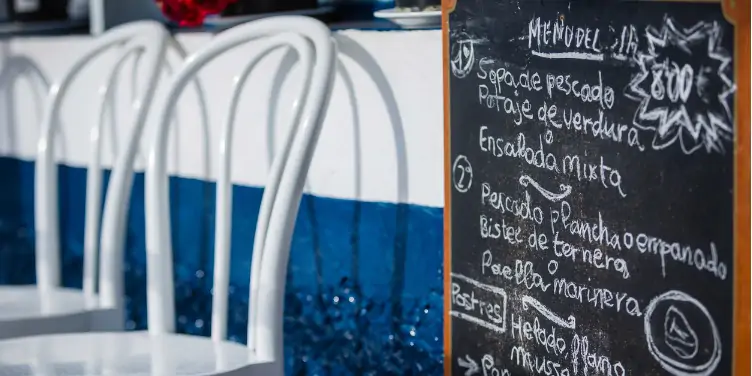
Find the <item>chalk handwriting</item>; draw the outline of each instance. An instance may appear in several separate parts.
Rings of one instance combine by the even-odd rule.
[[[613,53],[612,57],[618,60],[627,60],[630,56],[634,56],[637,52],[639,45],[639,41],[638,32],[634,25],[623,25],[618,37],[614,39],[614,41],[610,48]]]
[[[544,356],[540,356],[536,353],[532,353],[528,351],[521,345],[515,345],[510,352],[510,360],[515,364],[535,374],[550,376],[569,376],[570,374],[569,369],[552,359],[547,358]]]
[[[598,219],[597,223],[591,223],[586,220],[574,217],[572,213],[571,205],[565,199],[556,207],[550,208],[550,219],[551,233],[554,234],[558,232],[559,224],[568,234],[575,235],[591,244],[599,246],[609,247],[615,250],[621,250],[623,243],[628,243],[630,248],[634,242],[633,236],[631,234],[623,240],[618,232],[611,229],[604,223],[602,215],[598,210]]]
[[[452,280],[458,280],[452,282],[452,308],[449,314],[498,333],[504,333],[506,329],[506,324],[507,294],[503,289],[481,283],[463,275],[455,273],[451,273]],[[493,297],[493,301],[484,300],[476,296],[476,290],[488,292],[492,294],[485,294]],[[463,291],[460,282],[472,287]],[[461,311],[455,310],[455,307],[463,310]]]
[[[553,294],[558,295],[583,303],[590,304],[594,307],[602,310],[608,308],[620,312],[626,311],[629,316],[642,316],[639,302],[634,298],[623,292],[613,292],[607,288],[589,287],[591,286],[570,281],[565,278],[554,278],[552,289]]]
[[[489,108],[494,108],[498,111],[503,110],[507,114],[514,116],[514,124],[521,125],[525,119],[531,120],[534,119],[534,115],[531,103],[526,99],[522,101],[496,93],[490,93],[488,87],[482,83],[478,88],[479,90],[478,94],[479,102]]]
[[[512,376],[510,372],[505,368],[497,368],[495,364],[494,358],[489,353],[483,356],[481,361],[483,372],[483,376]]]
[[[609,86],[604,86],[601,72],[599,69],[598,74],[598,84],[590,84],[574,79],[568,74],[562,75],[558,75],[550,73],[546,74],[546,87],[549,98],[553,98],[553,94],[559,92],[567,96],[573,96],[585,103],[595,102],[599,104],[602,109],[611,109],[614,104],[614,90]]]
[[[574,333],[571,345],[571,355],[570,357],[574,376],[580,374],[588,376],[591,372],[595,375],[604,375],[625,376],[627,373],[621,362],[614,362],[606,356],[597,354],[591,350],[587,336],[579,336]]]
[[[543,20],[539,17],[534,17],[529,21],[526,33],[521,39],[528,41],[528,47],[531,51],[532,55],[547,59],[570,59],[600,62],[609,59],[625,61],[636,54],[640,43],[639,34],[634,25],[623,25],[619,31],[610,26],[604,32],[599,28],[592,28],[584,26],[566,25],[563,15],[554,20]],[[614,39],[609,43],[607,39]]]
[[[607,140],[622,144],[626,144],[631,147],[643,151],[645,147],[640,140],[640,133],[638,128],[625,124],[617,122],[607,116],[603,110],[598,110],[598,116],[596,117],[584,114],[578,110],[574,110],[563,106],[548,105],[545,101],[538,112],[538,120],[542,122],[548,127],[552,127],[557,129],[570,131],[602,140]]]
[[[466,156],[460,154],[455,160],[452,171],[453,177],[453,181],[455,189],[460,193],[464,193],[468,191],[472,185],[472,181],[473,177],[472,167]]]
[[[487,271],[493,275],[501,277],[516,284],[524,287],[529,290],[537,289],[543,292],[547,291],[552,283],[545,283],[543,276],[534,270],[534,264],[529,261],[515,260],[514,270],[509,265],[493,264],[493,257],[490,250],[485,250],[482,256],[482,274],[485,274]]]
[[[567,197],[571,192],[571,185],[560,184],[561,193],[554,193],[545,189],[541,187],[541,185],[529,176],[524,174],[519,177],[519,182],[522,186],[527,187],[529,183],[540,192],[543,196],[551,201],[555,202]]]
[[[488,205],[502,213],[502,214],[509,213],[520,219],[533,221],[538,224],[543,224],[544,216],[543,210],[538,206],[532,204],[530,195],[526,190],[524,199],[513,197],[502,191],[493,190],[489,183],[483,181],[481,192],[481,201],[482,205]]]
[[[482,238],[500,239],[500,238],[506,241],[511,245],[516,245],[524,243],[524,237],[521,233],[521,228],[512,224],[510,225],[506,224],[506,219],[502,219],[501,224],[493,218],[485,215],[480,215],[480,234]]]
[[[514,339],[533,341],[544,348],[546,352],[559,356],[564,354],[567,348],[566,342],[564,338],[558,335],[556,327],[551,327],[550,331],[541,325],[539,319],[535,317],[532,324],[528,321],[524,319],[519,315],[511,314],[510,323],[510,336]]]
[[[534,167],[544,169],[570,177],[572,180],[599,183],[605,188],[615,189],[621,197],[627,197],[622,186],[622,177],[618,169],[606,163],[605,158],[601,155],[598,162],[592,162],[576,154],[569,154],[560,159],[554,154],[546,150],[542,135],[538,137],[538,144],[528,145],[527,138],[524,133],[518,133],[515,141],[488,134],[488,126],[481,126],[479,137],[479,144],[481,151],[488,153],[498,158],[505,157],[517,158]]]
[[[528,306],[531,306],[537,310],[547,318],[558,325],[562,327],[571,329],[575,329],[576,324],[576,320],[574,316],[570,315],[567,320],[565,320],[558,316],[545,306],[537,300],[525,294],[521,299],[523,308],[528,310]]]
[[[544,89],[540,73],[526,69],[524,70],[511,64],[506,63],[502,63],[503,66],[495,69],[496,61],[486,58],[481,58],[478,65],[479,69],[477,77],[483,80],[487,79],[497,93],[503,92],[505,87],[514,90],[519,89],[523,92],[538,92]]]
[[[555,21],[541,21],[541,17],[533,17],[528,24],[528,47],[534,55],[545,58],[554,59],[577,59],[598,61],[602,61],[604,57],[601,51],[599,39],[600,31],[598,28],[578,27],[567,25],[560,18]],[[541,47],[555,46],[558,44],[569,48],[578,49],[581,51],[553,52],[544,52],[540,51]],[[535,45],[536,49],[532,49]]]
[[[666,148],[678,141],[684,154],[690,154],[704,148],[706,152],[725,152],[725,144],[733,142],[733,124],[730,106],[730,96],[735,92],[736,86],[729,77],[731,55],[720,47],[722,29],[719,24],[701,21],[689,28],[681,28],[671,17],[667,17],[660,30],[648,25],[645,31],[649,50],[639,52],[634,59],[640,70],[633,78],[626,90],[627,97],[639,102],[639,107],[634,117],[634,125],[642,129],[654,132],[652,147],[657,150]],[[702,70],[696,71],[689,63],[698,59],[703,59],[698,66]],[[667,51],[683,51],[686,55],[674,54],[669,56]],[[709,85],[710,80],[720,81],[720,85]]]
[[[591,181],[600,182],[606,188],[615,188],[622,197],[626,197],[621,185],[622,181],[621,175],[618,170],[604,163],[604,157],[601,155],[599,164],[587,162],[583,160],[577,155],[567,155],[563,158],[562,167],[562,174],[574,174],[579,181]]]
[[[496,96],[505,95],[511,97],[504,100],[511,100],[512,95],[517,96],[530,92],[538,92],[544,89],[540,73],[533,70],[520,68],[504,62],[502,67],[494,69],[495,61],[484,58],[479,61],[479,69],[477,77],[487,81],[492,85],[481,84],[480,97],[486,99],[490,94]],[[601,71],[599,69],[597,83],[590,82],[574,77],[570,74],[555,74],[550,72],[545,74],[545,88],[548,98],[553,99],[555,94],[560,94],[566,97],[573,97],[584,103],[596,103],[605,110],[613,108],[615,97],[614,88],[604,84]]]
[[[645,129],[635,125],[622,123],[607,114],[613,108],[615,101],[615,93],[612,87],[604,83],[601,71],[597,71],[597,82],[588,82],[584,79],[568,74],[540,73],[529,68],[522,68],[503,62],[499,68],[494,60],[483,58],[480,62],[477,77],[486,82],[478,85],[478,102],[484,107],[505,113],[511,117],[515,125],[521,125],[528,121],[536,121],[555,129],[570,131],[600,139],[626,144],[642,151],[644,147],[640,139],[640,129]],[[526,93],[547,92],[547,99],[554,100],[558,94],[565,99],[574,98],[584,103],[597,103],[599,108],[597,116],[569,108],[561,104],[557,105],[546,102],[538,103],[525,97]]]
[[[666,260],[669,259],[683,264],[689,266],[693,266],[698,270],[707,272],[724,281],[727,275],[727,268],[724,262],[718,262],[718,255],[715,243],[710,242],[710,254],[708,257],[703,250],[699,248],[692,249],[690,245],[683,245],[677,242],[668,242],[660,238],[644,234],[638,234],[635,238],[636,247],[640,253],[646,253],[660,256],[661,260],[662,273],[665,278],[666,274]]]
[[[554,278],[552,282],[545,279],[544,275],[536,272],[534,262],[515,259],[514,267],[493,262],[493,254],[489,249],[483,252],[481,263],[481,274],[499,277],[518,286],[524,287],[528,292],[533,290],[560,296],[586,304],[602,310],[607,309],[613,309],[617,312],[625,312],[632,316],[641,316],[642,312],[638,300],[622,292],[614,292],[604,287],[593,287],[563,278]],[[549,263],[548,269],[550,274],[554,275],[558,267]],[[564,324],[570,325],[569,321]]]
[[[714,242],[709,245],[709,255],[702,249],[678,242],[665,240],[659,237],[643,233],[634,234],[628,231],[620,232],[608,227],[604,222],[600,211],[598,211],[598,223],[591,223],[586,220],[573,217],[570,203],[562,200],[558,208],[550,208],[550,217],[551,234],[557,234],[560,225],[566,233],[574,235],[595,245],[606,247],[616,250],[635,250],[641,254],[659,256],[661,265],[662,275],[666,277],[666,265],[669,260],[709,273],[721,280],[725,280],[728,272],[726,264],[718,259],[718,251]]]
[[[612,269],[621,274],[623,279],[628,279],[630,276],[627,263],[624,259],[610,256],[602,251],[598,248],[592,249],[588,249],[580,247],[560,239],[559,232],[555,232],[553,238],[553,252],[557,257],[570,259],[574,262],[582,262],[591,265],[598,269],[603,269],[607,270]]]
[[[643,279],[672,280],[666,273],[692,271],[724,282],[729,276],[724,243],[690,244],[648,233],[661,230],[650,221],[624,220],[625,211],[614,206],[663,205],[659,202],[640,202],[638,189],[646,183],[634,172],[644,166],[632,160],[626,152],[648,158],[677,144],[685,155],[699,151],[722,154],[734,140],[732,54],[722,48],[722,25],[715,21],[699,21],[686,28],[667,14],[659,25],[600,23],[601,27],[579,24],[586,18],[538,13],[522,20],[521,33],[499,37],[506,43],[516,43],[525,60],[503,61],[503,55],[478,47],[479,39],[464,35],[452,45],[449,58],[451,72],[473,91],[463,104],[483,112],[483,124],[463,124],[477,140],[477,146],[463,138],[458,148],[476,148],[472,163],[492,164],[495,168],[477,167],[475,178],[465,155],[453,154],[453,194],[480,192],[479,231],[471,233],[484,248],[472,250],[471,271],[487,284],[458,273],[451,272],[451,316],[489,330],[487,337],[505,343],[503,353],[461,356],[455,359],[465,376],[511,376],[513,371],[533,375],[624,376],[636,373],[618,349],[625,337],[611,338],[616,325],[642,323],[648,350],[659,366],[674,376],[711,376],[721,360],[721,338],[714,319],[702,302],[676,289],[650,299],[651,288],[642,289]],[[604,317],[615,317],[605,329],[596,327]],[[605,205],[601,208],[586,198],[592,194]],[[511,343],[501,340],[501,334],[511,336]],[[631,341],[624,346],[639,350]],[[460,267],[469,267],[463,258]]]

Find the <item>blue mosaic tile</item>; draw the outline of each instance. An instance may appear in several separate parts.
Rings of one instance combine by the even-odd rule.
[[[292,245],[285,302],[285,338],[286,370],[288,375],[443,375],[442,321],[443,297],[442,277],[443,229],[442,209],[402,204],[372,203],[307,196],[302,201]],[[210,332],[211,290],[214,234],[214,183],[173,177],[170,182],[172,206],[176,311],[178,332],[208,336]],[[0,157],[0,279],[1,284],[34,283],[33,163]],[[248,284],[254,231],[262,193],[262,188],[234,187],[234,195],[230,301],[228,331],[231,340],[245,343],[248,306]],[[125,261],[127,330],[144,329],[146,325],[146,282],[143,174],[135,177],[129,220]],[[61,234],[63,253],[63,283],[69,287],[81,287],[83,231],[83,209],[85,194],[85,169],[60,167]]]

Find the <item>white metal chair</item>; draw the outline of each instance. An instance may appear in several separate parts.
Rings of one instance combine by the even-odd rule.
[[[308,169],[321,128],[324,111],[328,103],[335,70],[335,46],[327,27],[314,19],[296,16],[268,18],[238,26],[220,34],[204,48],[189,58],[174,78],[149,155],[146,177],[146,189],[148,309],[148,332],[88,333],[41,336],[0,341],[0,375],[5,367],[15,367],[35,361],[45,365],[35,369],[58,370],[64,364],[77,370],[95,365],[96,372],[77,374],[91,375],[104,373],[122,375],[250,375],[283,376],[283,313],[285,282],[290,243]],[[219,54],[243,43],[259,38],[260,54],[252,59],[246,69],[237,77],[220,147],[221,169],[217,190],[217,226],[212,338],[174,334],[175,319],[169,196],[166,153],[170,119],[180,94],[195,73]],[[272,164],[269,183],[264,192],[255,240],[251,281],[248,346],[226,341],[231,194],[230,167],[231,134],[240,90],[249,73],[260,59],[273,49],[286,45],[296,49],[307,75],[297,101],[284,147]],[[102,285],[102,295],[114,294],[123,288],[116,285]],[[103,258],[110,250],[103,248]],[[123,257],[111,252],[110,257]]]
[[[126,219],[134,159],[141,133],[157,84],[166,49],[171,38],[164,27],[155,22],[137,22],[115,28],[96,40],[88,52],[76,61],[59,82],[52,85],[47,101],[37,151],[35,191],[36,269],[37,284],[28,286],[0,286],[0,339],[27,335],[123,329],[122,306],[99,300],[96,287],[102,181],[101,155],[102,127],[116,77],[131,54],[145,55],[147,83],[134,102],[135,116],[123,155],[117,159],[108,192],[108,204],[105,208],[102,237],[102,247],[122,246],[123,236],[118,236],[116,227],[122,227]],[[54,148],[61,105],[71,84],[90,62],[105,51],[118,46],[122,47],[107,81],[100,89],[101,99],[98,110],[98,117],[90,132],[91,157],[88,164],[85,217],[83,290],[61,288],[60,283],[60,249],[58,207],[58,167],[54,159]],[[122,259],[118,273],[122,279]],[[112,276],[102,274],[106,279]]]

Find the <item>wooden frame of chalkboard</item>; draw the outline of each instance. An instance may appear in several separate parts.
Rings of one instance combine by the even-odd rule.
[[[684,307],[680,304],[691,303],[696,300],[689,295],[673,290],[660,296],[668,301],[673,298],[676,304],[663,307],[665,316],[664,329],[671,321],[671,329],[684,325],[684,330],[676,330],[680,338],[674,337],[672,346],[670,329],[665,329],[663,341],[669,345],[663,347],[648,339],[648,347],[653,358],[642,359],[640,354],[630,354],[624,364],[618,363],[621,369],[615,369],[614,359],[609,359],[610,352],[596,354],[594,349],[588,354],[588,346],[584,334],[580,339],[575,333],[573,341],[566,343],[563,347],[574,347],[576,338],[578,348],[569,354],[563,354],[560,349],[558,353],[567,359],[569,375],[588,374],[586,370],[590,367],[590,374],[595,374],[599,371],[609,375],[613,373],[618,375],[621,370],[630,375],[655,374],[671,374],[685,376],[701,376],[713,374],[732,374],[736,376],[750,375],[750,223],[750,87],[750,5],[748,0],[721,0],[717,1],[689,0],[666,0],[646,1],[642,4],[672,3],[672,7],[678,8],[702,3],[719,6],[724,19],[734,28],[732,42],[733,50],[731,57],[733,68],[733,80],[736,84],[731,106],[733,129],[729,138],[734,148],[729,157],[733,166],[731,174],[731,216],[733,224],[725,227],[732,227],[731,259],[726,262],[731,264],[732,276],[730,284],[733,290],[732,295],[731,323],[729,331],[733,334],[729,344],[716,339],[714,343],[718,349],[710,351],[705,348],[704,355],[711,356],[718,355],[718,359],[701,364],[682,364],[681,360],[690,359],[698,353],[697,348],[692,352],[692,338],[696,347],[700,341],[696,338],[703,335],[701,327],[695,332],[690,324],[693,319],[690,312],[685,315],[681,312]],[[458,277],[476,288],[479,298],[474,295],[463,295],[456,291],[460,303],[455,302],[455,293],[453,283],[453,247],[453,222],[453,196],[458,190],[454,172],[457,168],[458,161],[463,162],[459,157],[455,158],[452,153],[452,90],[451,83],[458,75],[452,73],[454,54],[453,46],[450,37],[451,27],[450,18],[459,3],[484,4],[484,0],[442,0],[442,39],[444,94],[444,157],[445,175],[444,190],[445,198],[444,221],[444,369],[444,375],[463,374],[467,376],[478,375],[494,375],[498,376],[524,374],[560,374],[565,365],[553,367],[551,359],[556,357],[558,344],[555,334],[545,331],[552,327],[544,325],[536,319],[535,324],[519,321],[515,330],[513,321],[511,331],[517,330],[520,340],[526,340],[541,347],[527,353],[515,346],[506,359],[511,363],[516,353],[516,366],[520,366],[520,359],[522,359],[522,368],[510,372],[505,366],[502,354],[490,355],[486,354],[483,358],[479,358],[480,352],[473,355],[468,354],[469,348],[489,346],[488,336],[477,336],[477,342],[468,347],[469,342],[464,342],[459,346],[455,346],[453,339],[453,321],[463,313],[451,315],[453,304],[463,304],[474,309],[476,305],[485,307],[487,315],[498,314],[499,305],[492,304],[484,306],[489,301],[485,298],[498,293],[504,293],[503,315],[506,315],[506,294],[490,284],[485,284],[462,275]],[[486,97],[480,99],[482,95],[480,88],[474,93],[480,100],[487,99],[490,108],[495,105],[497,110],[504,106],[497,90],[495,98],[486,91]],[[478,22],[493,24],[487,19],[495,17],[493,7],[489,6],[488,9],[474,10],[473,16],[483,20]],[[491,265],[490,261],[484,267],[496,267],[494,273],[496,277],[512,276],[517,277],[514,267],[509,269],[499,265]],[[548,320],[557,315],[549,311],[546,316],[546,307],[535,299],[529,299],[526,309],[536,304],[535,309],[546,317],[540,320]],[[628,361],[640,363],[653,361],[657,366],[639,369],[644,373],[634,373],[624,370],[629,367]],[[511,3],[519,9],[533,3],[555,3],[557,0],[510,0],[503,3]],[[481,329],[496,328],[497,333],[501,332],[491,316],[487,316],[492,319],[484,321],[475,318],[476,326],[486,326]],[[565,330],[570,322],[574,328],[575,318],[570,315],[569,322],[557,317],[560,329]],[[486,186],[480,201],[483,202],[496,193]],[[576,354],[579,350],[582,354],[579,374],[574,355],[569,359],[568,355]],[[660,310],[657,298],[653,298],[648,305],[652,307],[651,313]],[[724,362],[719,361],[721,344],[733,347],[729,353],[724,345]],[[496,70],[499,86],[502,86],[506,72]],[[466,158],[467,164],[464,168],[460,162],[459,171],[469,172],[472,180],[472,170]],[[473,66],[459,66],[460,75],[467,75]],[[522,86],[522,75],[510,77],[516,86]],[[515,109],[513,104],[510,112],[502,108],[499,116],[513,114]],[[549,106],[539,120],[551,119]],[[611,5],[640,1],[641,0],[606,2]],[[660,352],[668,352],[667,348],[672,349],[675,360]],[[531,86],[530,71],[527,71],[527,87]],[[482,74],[488,79],[490,69],[485,69]],[[552,193],[539,187],[537,193]],[[536,356],[535,351],[539,351],[543,356],[542,361]],[[594,2],[580,1],[583,3],[601,7]],[[470,188],[471,180],[463,188],[465,192]],[[466,222],[475,222],[477,217],[470,217]],[[488,0],[488,4],[498,4],[502,2]],[[567,3],[570,7],[578,2],[574,0]],[[586,34],[590,31],[586,29],[583,33],[583,39],[587,39]],[[499,236],[505,237],[508,231],[504,230]],[[720,362],[727,368],[716,368]],[[488,26],[487,31],[500,31]],[[517,113],[524,113],[524,109],[517,108]],[[536,184],[531,178],[527,184],[532,185]],[[486,142],[481,134],[479,143]],[[539,29],[544,34],[552,30]],[[461,47],[456,54],[464,54]],[[531,272],[525,275],[533,276],[538,273]],[[716,329],[715,324],[711,324],[714,334]],[[658,150],[655,139],[652,146]],[[600,333],[607,339],[609,333]],[[593,341],[590,347],[595,347],[597,342]],[[554,90],[559,82],[554,80]],[[647,316],[646,311],[641,311],[642,316]],[[543,165],[547,157],[543,153]],[[491,342],[490,347],[500,343]],[[514,230],[509,233],[514,239]],[[685,27],[684,32],[692,32]],[[459,231],[457,237],[464,236]],[[712,323],[713,318],[706,313]],[[541,341],[539,333],[544,333]],[[563,12],[560,16],[563,25]],[[561,34],[566,33],[562,26]],[[648,283],[659,284],[658,282],[651,281]],[[644,328],[648,330],[647,320]],[[481,296],[484,292],[491,295]],[[604,160],[601,156],[601,168]],[[582,295],[582,286],[578,292]],[[552,271],[549,264],[548,273]],[[544,144],[541,140],[541,151]],[[510,43],[503,47],[511,47]],[[488,98],[495,100],[493,104]],[[463,177],[459,179],[461,186]],[[663,274],[665,280],[665,264]],[[530,201],[529,196],[527,200],[529,206]],[[682,149],[686,148],[682,142]],[[472,316],[466,312],[465,316]],[[485,259],[480,263],[486,263]],[[726,357],[730,354],[730,360]],[[491,42],[497,41],[498,37]],[[661,147],[666,146],[658,143]],[[686,149],[683,153],[688,154]],[[545,355],[549,356],[547,361]]]

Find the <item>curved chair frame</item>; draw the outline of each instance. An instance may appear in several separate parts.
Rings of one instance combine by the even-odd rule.
[[[181,374],[244,375],[280,376],[284,374],[282,339],[282,317],[286,270],[291,238],[309,165],[320,133],[324,110],[328,105],[335,69],[335,47],[328,28],[320,22],[306,17],[289,16],[270,18],[245,24],[222,33],[203,49],[189,58],[173,79],[149,153],[146,176],[146,189],[148,308],[148,332],[81,333],[33,336],[0,341],[0,373],[30,366],[41,375],[47,370],[85,367],[91,373],[175,375]],[[252,277],[251,308],[256,314],[249,317],[249,347],[228,341],[172,333],[175,319],[174,314],[171,238],[169,216],[169,192],[167,182],[167,135],[178,96],[195,72],[218,54],[242,43],[261,37],[262,55],[282,44],[290,45],[298,51],[304,63],[313,61],[313,65],[304,65],[311,74],[309,79],[304,80],[303,89],[296,104],[293,124],[286,139],[289,148],[273,161],[270,176],[279,178],[275,195],[265,193],[267,211],[262,211],[259,221],[267,223],[256,228],[259,251],[253,256],[259,275]],[[229,115],[224,131],[223,161],[225,165],[221,192],[230,186],[228,146],[234,115]],[[117,229],[119,222],[106,220],[121,197],[108,192],[103,230]],[[101,285],[101,295],[115,301],[123,282],[115,279]],[[102,262],[122,259],[122,248],[103,246]],[[220,193],[220,206],[229,205],[228,196]],[[226,258],[218,270],[225,270],[230,251],[225,248]],[[116,176],[127,177],[122,168]],[[235,97],[230,104],[231,108],[238,105]],[[120,157],[118,165],[124,164],[125,157]],[[229,247],[229,239],[224,239],[222,244]],[[244,81],[245,70],[237,82]],[[239,95],[240,83],[234,96]],[[259,58],[251,61],[253,66]]]
[[[0,322],[0,338],[11,338],[20,336],[59,333],[83,332],[93,330],[121,330],[124,323],[122,319],[122,305],[102,305],[96,292],[96,260],[99,243],[99,225],[102,187],[101,144],[102,120],[110,97],[109,93],[117,75],[130,55],[146,55],[148,85],[140,92],[135,102],[136,114],[127,142],[126,154],[135,153],[148,109],[156,89],[160,65],[164,60],[165,49],[171,38],[163,26],[153,22],[138,22],[117,27],[94,41],[93,46],[69,68],[61,80],[50,87],[38,144],[35,172],[35,228],[37,237],[36,268],[37,284],[33,286],[8,286],[0,288],[0,292],[13,308]],[[58,167],[55,161],[54,148],[62,103],[72,83],[90,62],[105,51],[117,47],[124,47],[120,52],[106,82],[100,89],[101,97],[97,121],[90,130],[91,157],[87,173],[86,212],[83,291],[60,287],[60,257],[58,203]],[[109,190],[126,194],[107,196],[118,205],[105,205],[105,230],[102,235],[104,244],[113,244],[112,223],[125,222],[130,189],[130,177],[133,171],[133,158],[117,158]],[[117,262],[119,278],[122,279],[122,259]]]
[[[174,332],[174,290],[172,274],[172,249],[166,149],[171,116],[180,94],[191,77],[217,55],[245,42],[277,34],[297,33],[308,38],[315,52],[311,78],[308,99],[302,109],[302,120],[289,130],[288,145],[274,161],[270,171],[271,181],[264,195],[254,246],[253,270],[258,272],[251,276],[248,346],[258,359],[268,359],[280,364],[283,357],[282,338],[282,321],[285,280],[291,238],[310,161],[321,129],[323,110],[327,106],[333,81],[336,50],[327,27],[318,21],[304,17],[284,16],[255,21],[231,29],[217,36],[210,45],[193,55],[175,77],[162,112],[153,145],[150,149],[146,174],[146,207],[149,292],[147,296],[149,332],[155,334]],[[218,190],[220,204],[217,210],[227,209],[228,198],[229,168],[225,164],[220,182],[225,182],[224,188]],[[221,243],[219,271],[228,271],[229,250],[228,243]],[[215,296],[226,291],[226,280],[220,280],[222,286],[215,286]],[[227,139],[223,138],[225,151],[223,163],[228,163]],[[305,64],[306,48],[301,47],[298,51]],[[220,235],[220,242],[229,241],[227,235]],[[297,49],[295,38],[287,42]],[[231,125],[226,125],[225,134],[231,133]],[[230,115],[227,123],[231,124],[235,115]],[[227,220],[225,214],[218,219]],[[220,326],[215,320],[213,326]]]
[[[305,103],[310,86],[311,71],[313,64],[313,52],[306,39],[296,33],[285,33],[269,37],[259,43],[260,52],[254,56],[243,71],[234,78],[233,93],[221,135],[220,148],[220,168],[217,182],[216,203],[216,229],[214,250],[215,254],[212,306],[212,322],[211,335],[214,340],[225,340],[227,327],[230,262],[231,235],[232,229],[232,185],[231,176],[232,138],[237,111],[243,89],[250,74],[259,62],[270,53],[281,47],[290,46],[298,52],[300,61],[304,64],[304,80],[300,90],[293,104],[293,115],[287,129],[292,130],[299,122],[302,108],[301,104]],[[271,170],[269,181],[266,185],[260,208],[254,240],[253,256],[250,285],[257,286],[262,251],[273,202],[278,190],[283,166]],[[279,158],[286,159],[295,134],[290,131],[287,135]],[[249,314],[249,323],[253,321],[253,310]],[[254,301],[254,294],[248,301]],[[256,292],[251,288],[251,295]]]
[[[159,76],[159,68],[164,58],[169,35],[163,26],[155,22],[143,21],[123,25],[114,28],[96,40],[93,47],[68,70],[60,83],[52,84],[48,98],[40,138],[38,142],[35,176],[35,201],[36,263],[37,285],[40,289],[53,289],[60,286],[60,261],[58,187],[57,167],[54,154],[54,138],[57,133],[57,125],[62,102],[73,81],[93,59],[105,51],[118,45],[139,41],[124,53],[128,54],[133,47],[154,53],[146,53],[147,77],[147,84],[140,97],[134,103],[136,113],[126,145],[125,158],[118,158],[111,181],[109,191],[130,191],[116,188],[121,186],[125,175],[132,175],[134,158],[138,147],[138,136],[142,130],[155,91]],[[104,222],[111,221],[113,217],[124,217],[122,205],[115,209],[105,208]],[[93,228],[88,228],[86,238],[89,242],[86,253],[90,253],[96,238],[91,235]],[[97,136],[96,140],[92,139],[93,153],[98,156],[100,140]],[[97,164],[96,169],[101,173],[99,162],[92,160],[90,166]],[[87,186],[98,179],[92,175],[87,182]],[[108,236],[103,236],[103,243],[112,243]],[[93,130],[99,134],[101,125],[97,124]],[[121,56],[118,63],[118,70],[125,56]],[[88,196],[87,204],[97,197]],[[127,201],[122,193],[118,200]],[[91,275],[88,275],[88,285],[91,286]],[[105,222],[102,228],[107,228]],[[92,270],[89,266],[87,273]]]

